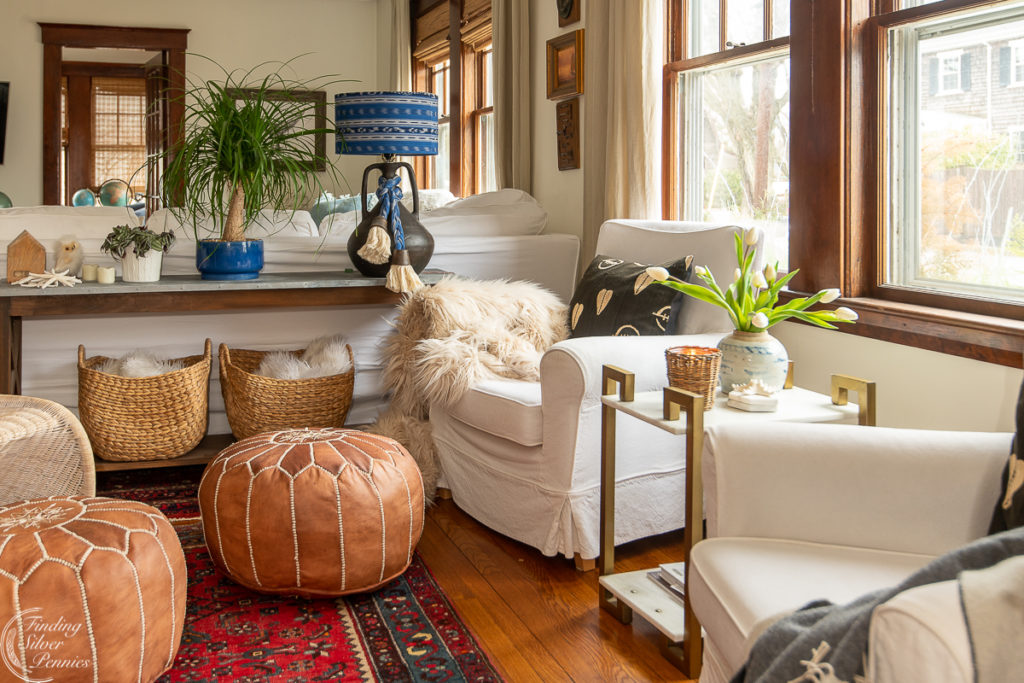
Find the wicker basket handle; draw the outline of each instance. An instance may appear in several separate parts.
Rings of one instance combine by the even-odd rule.
[[[206,338],[204,346],[204,360],[210,361],[212,356],[212,343],[210,338]]]
[[[85,350],[84,345],[79,344],[78,347],[78,367],[84,367],[85,354]]]
[[[218,353],[220,365],[221,367],[225,367],[229,366],[231,362],[230,357],[230,352],[228,346],[223,342],[219,344]]]

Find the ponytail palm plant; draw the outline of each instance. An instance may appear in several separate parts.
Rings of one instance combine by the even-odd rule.
[[[326,156],[326,149],[315,144],[317,134],[335,133],[317,109],[321,103],[301,95],[342,81],[325,77],[300,81],[285,77],[280,72],[289,68],[294,59],[283,62],[266,62],[246,71],[229,71],[210,59],[224,75],[217,80],[189,81],[185,99],[184,131],[180,145],[168,151],[169,162],[162,178],[164,194],[180,223],[191,223],[199,240],[199,224],[208,218],[223,241],[245,241],[245,229],[257,219],[260,209],[291,209],[309,203],[324,191],[324,178],[331,179],[332,190],[340,176]],[[325,178],[315,172],[318,167],[327,170]],[[257,75],[270,68],[276,69],[261,77]],[[313,127],[302,127],[312,121]]]

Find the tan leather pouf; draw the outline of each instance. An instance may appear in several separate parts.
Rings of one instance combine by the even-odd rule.
[[[199,487],[199,503],[207,546],[216,564],[237,582],[256,591],[311,596],[338,595],[375,589],[400,575],[408,566],[423,529],[424,503],[420,471],[407,450],[390,438],[354,430],[329,428],[312,430],[289,430],[247,437],[221,452],[206,468]]]
[[[184,555],[176,533],[164,515],[154,507],[134,501],[76,496],[36,499],[0,508],[0,622],[2,645],[0,681],[153,681],[172,665],[181,639],[185,613],[187,579]]]

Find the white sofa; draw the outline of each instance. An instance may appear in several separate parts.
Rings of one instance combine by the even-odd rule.
[[[77,407],[76,347],[84,343],[88,355],[118,356],[136,348],[147,348],[170,358],[201,352],[204,338],[242,348],[299,348],[319,334],[345,334],[354,349],[356,372],[353,406],[347,419],[350,424],[371,422],[386,400],[380,380],[379,344],[390,329],[393,306],[356,306],[345,308],[280,309],[222,313],[160,314],[97,318],[92,316],[30,319],[23,323],[23,393],[59,402],[73,409]],[[512,190],[461,200],[464,211],[445,211],[435,219],[424,213],[422,222],[435,237],[435,252],[428,266],[474,278],[501,278],[535,280],[568,301],[575,278],[579,247],[577,236],[545,232],[547,215],[531,196]],[[118,223],[138,224],[135,215],[116,207],[34,207],[0,210],[0,272],[6,272],[6,244],[26,228],[46,246],[51,266],[54,239],[72,233],[81,240],[89,262],[112,265],[112,259],[98,250],[108,230]],[[306,211],[269,217],[264,233],[266,272],[329,272],[352,268],[345,246],[351,229],[339,222],[324,236]],[[163,274],[196,274],[193,237],[171,221],[179,239],[165,259]],[[210,407],[210,433],[229,433],[215,366],[211,376]],[[156,231],[164,230],[167,212],[156,212],[147,225]]]
[[[821,598],[840,605],[876,589],[891,587],[938,556],[984,535],[1001,491],[1000,477],[1009,453],[1012,434],[949,432],[838,425],[760,424],[710,428],[705,439],[704,480],[707,539],[694,546],[688,568],[687,590],[705,635],[701,683],[726,682],[746,660],[755,638],[780,616]],[[955,581],[906,590],[875,609],[870,634],[869,678],[875,683],[973,680],[971,656]]]
[[[555,343],[541,358],[540,381],[496,380],[479,383],[452,406],[432,405],[430,420],[445,485],[460,508],[494,530],[539,549],[543,554],[590,560],[599,555],[601,365],[610,363],[635,372],[636,392],[654,390],[667,384],[664,349],[681,343],[712,346],[732,328],[726,312],[709,304],[687,300],[678,335],[631,337],[583,337]],[[617,428],[616,544],[676,529],[683,526],[685,465],[680,439],[633,420],[621,420]],[[696,264],[708,266],[714,274],[731,273],[736,265],[732,226],[666,221],[610,220],[601,225],[597,253],[645,263],[660,263],[693,254]]]

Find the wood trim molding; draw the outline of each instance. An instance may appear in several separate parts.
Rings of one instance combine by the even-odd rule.
[[[187,50],[187,36],[191,29],[131,27],[75,24],[45,23],[40,21],[42,42],[47,45],[55,44],[64,47],[107,48],[126,48],[158,51],[165,50]]]
[[[838,326],[840,332],[1015,368],[1024,368],[1022,353],[1024,349],[1024,321],[972,314],[918,305],[885,301],[866,297],[840,298],[832,303],[836,306],[846,306],[856,311],[860,317],[855,324]],[[785,292],[781,298],[785,300],[806,295],[794,292]]]

